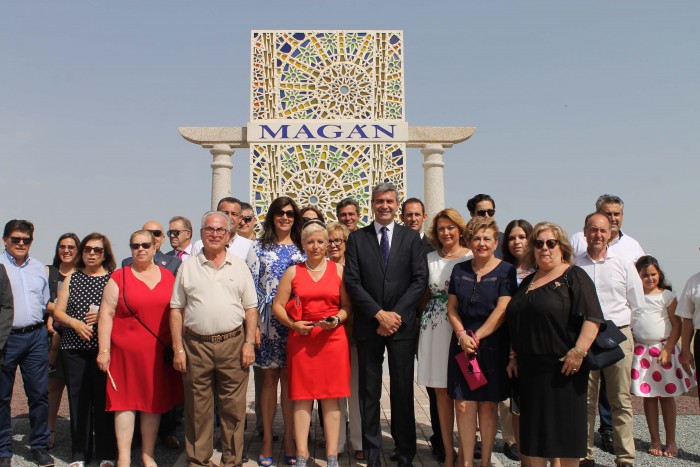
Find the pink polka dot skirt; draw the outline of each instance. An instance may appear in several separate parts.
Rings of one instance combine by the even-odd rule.
[[[631,375],[631,394],[643,397],[673,397],[681,395],[687,392],[693,387],[697,385],[697,377],[694,371],[690,374],[686,373],[679,361],[680,347],[677,343],[668,364],[662,365],[657,361],[665,344],[664,340],[661,344],[648,345],[635,342]]]

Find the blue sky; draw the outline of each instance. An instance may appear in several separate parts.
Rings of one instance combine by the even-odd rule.
[[[471,140],[446,151],[446,203],[464,213],[466,200],[477,192],[490,193],[497,201],[497,219],[503,226],[514,217],[559,222],[570,234],[579,229],[600,193],[621,195],[626,204],[623,230],[640,241],[645,250],[657,257],[678,290],[700,266],[700,221],[691,202],[697,200],[700,144],[700,6],[697,2],[603,1],[452,2],[376,1],[340,2],[163,2],[13,2],[5,4],[0,19],[0,147],[0,219],[29,218],[38,226],[33,254],[45,262],[51,259],[56,237],[69,230],[82,236],[97,229],[111,237],[118,257],[127,256],[128,234],[151,218],[165,224],[172,215],[183,214],[198,222],[210,201],[210,153],[181,139],[178,126],[244,126],[249,118],[250,36],[251,29],[400,29],[404,30],[407,122],[422,126],[473,126],[478,128]],[[239,149],[234,155],[233,196],[248,199],[248,151]],[[410,195],[423,196],[422,154],[413,148],[408,151],[408,186]]]

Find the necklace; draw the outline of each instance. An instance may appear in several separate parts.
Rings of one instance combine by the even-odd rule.
[[[441,248],[442,254],[443,252],[443,257],[448,258],[455,256],[459,251],[461,247],[460,245],[457,245],[456,249],[452,248],[456,251],[448,253],[445,251],[444,247]]]
[[[533,277],[533,279],[530,283],[527,290],[526,289],[526,294],[530,292],[534,287],[535,282],[537,281],[546,279],[558,269],[555,267],[548,273],[543,277],[541,278]],[[535,274],[535,277],[539,272]]]
[[[308,271],[313,272],[320,272],[325,270],[327,266],[327,261],[324,259],[321,265],[314,269],[314,268],[309,267],[308,262],[309,261],[305,261],[305,266]]]

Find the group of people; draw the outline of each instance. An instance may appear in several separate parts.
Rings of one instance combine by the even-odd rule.
[[[624,205],[619,197],[602,194],[580,232],[569,238],[559,225],[512,220],[502,234],[495,220],[495,200],[482,193],[468,200],[469,223],[453,208],[441,210],[426,227],[424,203],[413,197],[400,204],[396,186],[380,182],[371,193],[372,222],[360,228],[360,205],[350,197],[336,203],[337,222],[327,223],[322,212],[283,196],[272,201],[256,236],[252,206],[229,196],[201,218],[200,241],[194,242],[192,221],[179,215],[170,220],[167,231],[155,221],[148,222],[128,239],[132,254],[118,270],[108,237],[94,232],[81,240],[71,232],[58,238],[53,263],[47,267],[29,255],[35,227],[25,219],[7,222],[2,236],[6,247],[0,258],[0,467],[12,465],[10,404],[17,365],[21,368],[29,404],[31,453],[38,466],[50,466],[55,420],[64,385],[68,392],[73,467],[98,459],[101,467],[129,465],[135,428],[140,431],[143,465],[153,467],[156,439],[178,448],[175,432],[179,404],[184,404],[185,452],[190,465],[208,465],[213,452],[214,411],[221,429],[222,466],[239,466],[243,461],[247,390],[250,366],[255,369],[256,430],[263,436],[258,464],[267,467],[275,462],[272,450],[278,387],[284,423],[284,464],[305,467],[309,459],[308,434],[314,400],[319,401],[329,467],[335,467],[347,440],[357,460],[379,467],[382,438],[380,404],[384,355],[388,355],[393,462],[408,467],[416,454],[416,425],[413,407],[414,370],[430,396],[433,454],[446,465],[489,465],[500,416],[506,454],[526,465],[594,465],[595,412],[600,411],[604,447],[614,451],[617,465],[634,464],[632,394],[644,397],[652,454],[675,457],[675,398],[696,384],[691,343],[700,326],[700,274],[692,277],[677,300],[656,258],[645,255],[639,243],[621,231]],[[592,370],[585,360],[602,326],[615,326],[628,338],[620,344],[625,357],[602,370]],[[665,443],[660,443],[659,404],[664,417]],[[173,250],[159,251],[167,237]],[[695,360],[700,356],[695,338]]]

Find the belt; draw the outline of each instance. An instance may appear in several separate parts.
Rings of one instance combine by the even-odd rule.
[[[11,334],[24,334],[29,333],[42,328],[44,327],[44,323],[38,323],[36,324],[27,326],[20,328],[14,328],[11,330]]]
[[[629,327],[631,325],[624,325],[622,326],[618,326],[618,329],[624,329]]]
[[[212,335],[202,335],[190,330],[189,328],[185,328],[185,333],[195,340],[202,342],[218,343],[223,342],[227,340],[232,337],[235,337],[241,334],[242,329],[242,325],[237,328],[231,331],[225,333]]]

